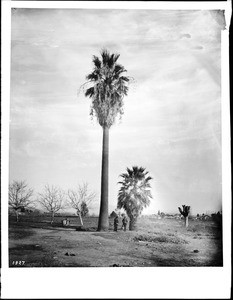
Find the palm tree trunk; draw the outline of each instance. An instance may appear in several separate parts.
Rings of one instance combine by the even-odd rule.
[[[102,157],[102,164],[101,185],[101,198],[100,209],[98,225],[98,231],[105,231],[109,229],[108,210],[108,179],[109,159],[109,128],[105,127],[103,127],[103,136]]]
[[[185,226],[187,229],[188,225],[188,216],[186,216],[185,219]]]
[[[137,218],[133,217],[130,217],[129,228],[130,231],[132,231],[136,229],[136,224]]]

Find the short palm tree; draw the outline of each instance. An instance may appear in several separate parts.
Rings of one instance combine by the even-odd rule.
[[[123,99],[126,94],[127,96],[129,77],[121,75],[127,70],[123,66],[117,63],[120,54],[111,54],[106,50],[101,51],[101,58],[93,56],[94,69],[86,78],[91,86],[85,89],[85,96],[90,97],[92,101],[91,106],[91,116],[95,116],[103,130],[102,164],[101,187],[101,197],[99,218],[98,227],[98,231],[104,230],[108,230],[109,226],[108,215],[108,179],[109,157],[109,129],[114,123],[117,116],[121,116],[123,113]]]
[[[179,206],[178,209],[181,215],[183,215],[183,216],[185,220],[185,226],[188,227],[188,218],[190,211],[190,206],[182,205],[182,210]]]
[[[147,176],[148,172],[145,171],[145,168],[135,166],[131,169],[127,168],[127,172],[120,175],[123,179],[119,184],[122,184],[118,194],[118,203],[117,208],[123,208],[126,212],[130,220],[129,226],[129,230],[134,230],[136,226],[137,217],[141,214],[142,210],[150,204],[150,200],[152,199],[150,181],[153,177]]]

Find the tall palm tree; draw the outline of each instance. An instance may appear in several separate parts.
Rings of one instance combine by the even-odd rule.
[[[136,226],[136,222],[139,215],[141,214],[142,210],[150,204],[150,199],[152,199],[151,191],[151,187],[149,182],[153,177],[147,176],[148,172],[145,172],[145,168],[135,166],[131,169],[127,168],[127,172],[120,175],[123,179],[120,183],[121,187],[118,194],[118,203],[117,208],[123,208],[126,212],[130,220],[129,226],[129,230],[134,230]]]
[[[109,158],[109,129],[114,123],[117,116],[121,116],[123,113],[123,99],[126,94],[127,96],[129,77],[121,75],[127,70],[123,66],[117,63],[120,54],[111,54],[106,50],[102,50],[101,57],[93,56],[94,69],[86,78],[91,85],[90,87],[85,90],[85,96],[92,99],[90,116],[96,116],[97,119],[100,125],[103,129],[102,163],[101,188],[101,197],[99,218],[98,227],[98,231],[104,230],[108,230],[109,226],[108,215],[108,180]]]

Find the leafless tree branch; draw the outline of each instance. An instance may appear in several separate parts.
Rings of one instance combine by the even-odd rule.
[[[68,195],[68,199],[70,206],[76,210],[78,214],[81,212],[81,205],[82,203],[86,203],[87,206],[95,199],[96,195],[96,193],[89,190],[88,183],[83,183],[82,185],[78,185],[78,188],[75,190],[68,190],[67,195]]]
[[[17,219],[18,222],[18,210],[27,208],[29,206],[34,204],[34,203],[33,199],[32,201],[33,189],[30,189],[25,181],[14,181],[9,185],[8,196],[8,203],[11,208],[15,210]]]
[[[44,191],[41,193],[39,193],[38,201],[47,211],[51,213],[52,217],[52,219],[51,223],[53,222],[53,218],[55,213],[64,208],[65,206],[64,199],[65,201],[65,195],[64,191],[59,188],[54,186],[50,186],[47,184],[46,186],[45,184]]]

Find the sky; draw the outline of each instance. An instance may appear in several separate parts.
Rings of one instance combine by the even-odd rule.
[[[144,167],[153,178],[151,182],[153,199],[150,206],[143,212],[150,214],[159,212],[178,213],[178,207],[183,204],[190,205],[192,214],[221,211],[222,198],[221,175],[221,32],[224,28],[222,12],[205,10],[144,10],[52,9],[26,9],[20,8],[12,11],[11,46],[11,78],[9,180],[25,180],[36,193],[41,192],[45,184],[58,186],[66,190],[87,182],[91,190],[96,192],[97,196],[89,212],[99,213],[102,139],[102,129],[95,119],[90,118],[90,99],[84,97],[80,87],[85,81],[85,76],[92,71],[92,56],[100,54],[101,49],[106,48],[111,52],[120,54],[119,62],[127,69],[127,75],[134,77],[134,82],[129,85],[129,94],[124,99],[124,114],[121,120],[117,120],[110,130],[109,183],[109,213],[116,208],[120,174],[135,165]]]

